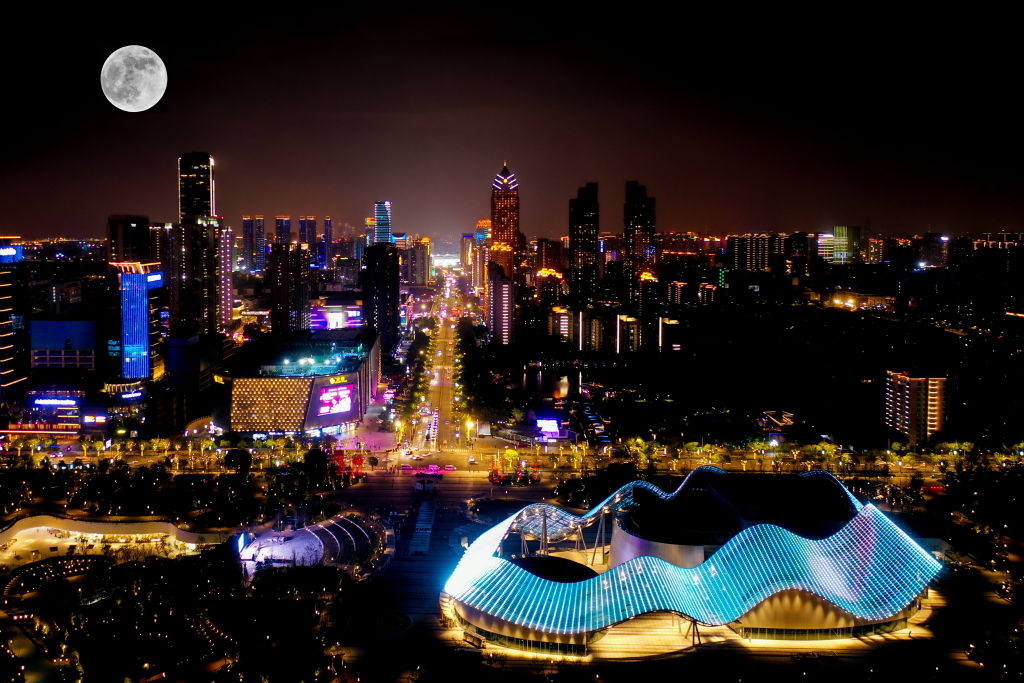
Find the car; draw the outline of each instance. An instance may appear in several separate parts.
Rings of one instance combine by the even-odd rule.
[[[413,469],[411,465],[406,464],[402,464],[404,465],[401,465],[401,470],[404,471],[410,471]]]
[[[456,470],[456,466],[449,464],[448,464],[444,466],[444,470],[447,471],[452,471]]]
[[[469,456],[468,458],[468,462],[471,464],[475,464],[477,461],[475,457],[475,456]]]

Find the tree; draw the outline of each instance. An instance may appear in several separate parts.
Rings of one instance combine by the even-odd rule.
[[[227,451],[224,463],[226,468],[233,469],[244,477],[249,473],[252,462],[252,455],[248,449],[234,448]]]
[[[518,451],[508,447],[504,452],[502,458],[503,469],[510,472],[515,471],[518,467],[519,459],[520,459]]]

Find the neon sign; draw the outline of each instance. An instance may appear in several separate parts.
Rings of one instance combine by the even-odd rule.
[[[42,399],[35,399],[33,404],[41,406],[77,406],[77,401],[73,399],[40,398]]]

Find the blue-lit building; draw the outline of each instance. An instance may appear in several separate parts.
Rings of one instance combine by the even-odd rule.
[[[389,201],[377,201],[374,206],[374,235],[373,244],[392,243],[392,203]]]
[[[265,266],[266,254],[266,240],[264,220],[264,215],[242,215],[242,256],[244,269],[249,272],[262,272]]]
[[[121,378],[127,380],[145,380],[153,378],[157,363],[156,344],[160,337],[159,304],[156,291],[163,287],[163,274],[158,263],[117,262],[110,265],[117,271],[119,302]]]
[[[291,242],[291,215],[279,215],[275,217],[275,228],[274,243],[281,244]]]
[[[298,242],[311,245],[311,248],[316,245],[317,231],[317,216],[300,216],[299,223]]]
[[[473,637],[513,648],[582,655],[614,625],[652,612],[672,612],[698,626],[727,626],[742,638],[814,640],[857,637],[903,630],[942,565],[871,504],[861,504],[836,478],[817,470],[798,475],[729,474],[712,466],[694,470],[671,495],[642,480],[625,485],[581,517],[549,504],[531,504],[486,531],[470,545],[445,585],[441,600],[444,617]],[[568,541],[572,549],[584,546],[587,564],[573,561],[558,548]]]

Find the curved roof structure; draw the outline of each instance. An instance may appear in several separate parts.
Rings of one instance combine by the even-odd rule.
[[[682,568],[651,556],[636,557],[600,575],[571,584],[543,579],[494,554],[502,540],[511,530],[538,537],[546,522],[549,541],[567,537],[603,511],[630,506],[634,489],[645,488],[668,500],[686,487],[694,473],[671,495],[642,480],[626,485],[581,518],[547,504],[531,504],[484,533],[468,548],[443,590],[455,600],[498,619],[536,631],[561,634],[594,632],[643,613],[670,610],[711,626],[733,622],[773,594],[792,589],[812,592],[856,617],[877,622],[896,615],[917,597],[942,566],[872,505],[863,506],[828,473],[807,475],[828,477],[847,494],[858,512],[843,528],[826,538],[810,540],[774,524],[758,524],[742,530],[696,568]]]

